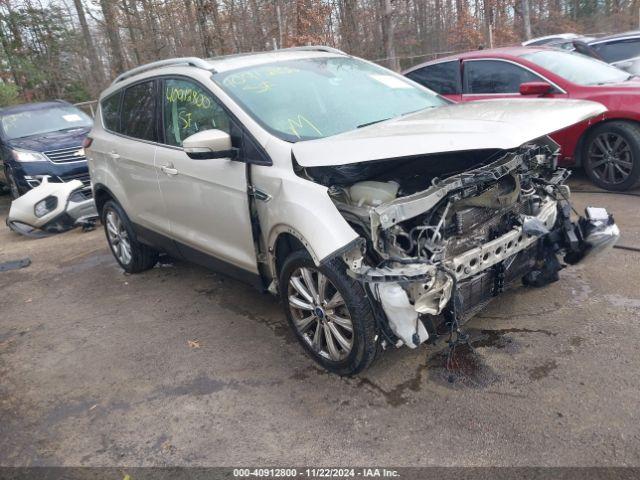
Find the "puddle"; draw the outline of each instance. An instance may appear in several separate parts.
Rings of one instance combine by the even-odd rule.
[[[543,334],[547,336],[556,336],[559,334],[543,329],[513,328],[508,328],[506,329],[498,329],[494,330],[484,329],[479,331],[477,337],[472,340],[472,344],[474,348],[483,348],[492,347],[498,349],[503,349],[515,346],[516,342],[511,338],[504,335],[511,333],[536,333]]]
[[[484,388],[497,382],[500,378],[496,371],[488,365],[481,354],[466,345],[458,345],[451,352],[448,347],[428,358],[428,367],[430,371],[430,378],[435,381],[444,384],[453,388],[468,387],[477,388]]]
[[[535,367],[529,370],[529,378],[535,381],[540,380],[549,376],[550,372],[559,367],[555,360],[550,360],[540,365]]]
[[[586,339],[582,337],[578,336],[574,336],[569,339],[569,344],[574,347],[578,347],[582,345],[585,341]]]

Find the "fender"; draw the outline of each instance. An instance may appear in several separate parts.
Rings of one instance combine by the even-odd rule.
[[[259,176],[259,188],[273,196],[269,202],[257,202],[257,206],[264,243],[267,247],[267,262],[272,278],[276,278],[275,257],[275,246],[279,236],[285,233],[294,236],[303,244],[318,267],[325,259],[329,258],[358,238],[358,235],[342,216],[329,197],[327,188],[291,173],[281,176]],[[277,172],[282,175],[283,171]]]
[[[121,205],[128,215],[131,210],[126,194],[124,192],[121,184],[117,177],[113,175],[113,173],[106,169],[100,168],[91,168],[94,166],[90,164],[90,173],[92,183],[92,187],[98,210],[102,207],[98,203],[98,199],[99,191],[101,190],[106,192]],[[110,188],[105,186],[110,184]]]

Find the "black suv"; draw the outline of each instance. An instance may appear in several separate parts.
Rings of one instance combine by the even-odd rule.
[[[40,183],[42,176],[47,175],[51,177],[51,181],[68,181],[79,178],[85,185],[90,194],[90,183],[87,164],[83,148],[83,142],[93,123],[90,117],[77,108],[67,102],[57,101],[18,105],[0,109],[0,183],[9,188],[12,196],[16,198]]]

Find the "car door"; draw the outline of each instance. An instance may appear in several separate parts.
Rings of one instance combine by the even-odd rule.
[[[445,61],[428,65],[411,71],[406,74],[407,77],[445,97],[455,101],[460,101],[462,92],[461,71],[460,60]]]
[[[240,147],[242,142],[241,129],[211,92],[193,80],[184,78],[164,78],[162,82],[162,130],[164,145],[158,147],[155,162],[159,177],[159,184],[169,220],[172,237],[178,242],[182,253],[185,257],[203,263],[198,257],[200,252],[254,273],[258,271],[249,210],[247,187],[247,164],[229,159],[197,160],[189,158],[182,148],[183,139],[200,131],[217,128],[230,134],[234,145]]]
[[[554,86],[554,90],[544,98],[566,97],[566,93],[542,76],[523,66],[504,59],[469,59],[463,61],[463,86],[462,101],[499,98],[536,98],[534,97],[521,95],[519,90],[522,83],[531,82],[545,82]]]
[[[163,234],[169,234],[169,225],[158,183],[158,178],[155,167],[156,143],[158,141],[157,114],[158,81],[153,79],[143,81],[127,87],[123,93],[120,107],[119,124],[115,127],[118,131],[111,135],[110,141],[105,143],[106,150],[100,153],[111,163],[116,176],[120,181],[124,192],[126,213],[135,224]],[[101,148],[102,142],[96,141],[97,148]],[[109,115],[109,111],[104,111],[103,115]]]

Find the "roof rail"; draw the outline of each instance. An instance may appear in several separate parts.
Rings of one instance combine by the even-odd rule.
[[[313,45],[311,46],[301,46],[285,48],[278,50],[299,51],[317,51],[330,53],[344,55],[348,55],[347,53],[341,50],[331,47],[319,45]]]
[[[157,61],[139,66],[125,72],[116,77],[112,84],[115,84],[140,73],[162,67],[177,65],[186,65],[212,71],[213,69],[210,63],[200,58],[194,57],[182,57],[180,58],[176,58]]]

